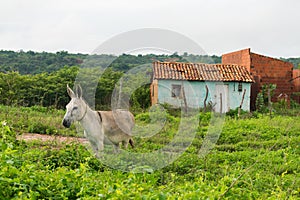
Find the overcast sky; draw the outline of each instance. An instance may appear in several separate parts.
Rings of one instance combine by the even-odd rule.
[[[210,55],[217,55],[245,48],[251,48],[253,52],[274,57],[300,57],[300,0],[146,0],[86,0],[82,1],[68,0],[0,0],[0,50],[26,50],[55,52],[63,50],[75,53],[90,53],[102,43],[121,33],[142,28],[157,28],[171,30],[184,35],[197,43]]]

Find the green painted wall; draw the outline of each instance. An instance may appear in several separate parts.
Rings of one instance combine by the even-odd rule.
[[[183,85],[185,94],[187,101],[188,106],[196,108],[204,106],[204,101],[206,92],[205,85],[207,85],[209,90],[208,98],[207,99],[207,104],[210,100],[214,104],[216,109],[219,109],[220,99],[220,87],[225,89],[221,89],[223,96],[222,104],[223,108],[226,107],[226,110],[238,108],[240,104],[242,99],[244,88],[246,91],[242,109],[249,111],[250,109],[250,91],[251,83],[242,83],[242,92],[238,91],[239,82],[210,82],[188,81],[166,80],[158,80],[158,103],[168,103],[175,106],[179,106],[184,105],[183,97],[172,97],[172,85]],[[226,89],[228,92],[228,97],[226,94]]]

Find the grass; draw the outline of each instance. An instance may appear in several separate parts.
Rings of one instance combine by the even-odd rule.
[[[37,106],[31,107],[18,107],[6,106],[0,105],[0,120],[5,121],[12,126],[15,131],[20,134],[25,133],[37,133],[53,135],[78,136],[75,126],[72,126],[70,130],[62,126],[62,120],[64,115],[64,111],[55,109]]]
[[[300,154],[300,122],[297,116],[285,116],[275,115],[271,117],[264,115],[260,115],[239,120],[231,117],[226,117],[222,132],[216,146],[203,158],[199,156],[199,150],[209,127],[211,117],[210,113],[199,113],[199,124],[192,124],[196,130],[195,137],[191,144],[181,156],[172,163],[163,168],[154,171],[144,166],[140,166],[145,173],[124,172],[112,168],[94,157],[86,147],[78,143],[64,144],[34,142],[25,143],[16,140],[14,135],[27,131],[29,126],[38,119],[43,120],[44,124],[55,127],[57,134],[62,130],[63,134],[67,135],[69,131],[76,133],[75,128],[63,130],[60,124],[64,112],[49,109],[40,111],[27,108],[14,108],[0,107],[8,113],[4,119],[5,113],[1,112],[1,120],[6,120],[6,124],[1,124],[0,133],[0,199],[300,199],[300,162],[299,158]],[[166,114],[166,122],[162,128],[160,123],[151,124],[151,120],[158,120],[155,116],[151,118],[148,114],[137,114],[136,119],[137,124],[144,127],[148,125],[149,131],[161,129],[158,133],[144,137],[135,136],[136,149],[128,149],[128,153],[144,153],[156,151],[172,141],[176,134],[181,120],[180,117]],[[135,157],[125,158],[121,155],[113,155],[122,169],[133,167],[135,163],[129,163]],[[27,113],[27,121],[24,121],[23,113]],[[150,164],[155,161],[155,157],[148,160]],[[142,136],[147,135],[147,131],[143,130]],[[15,116],[18,112],[20,116]]]

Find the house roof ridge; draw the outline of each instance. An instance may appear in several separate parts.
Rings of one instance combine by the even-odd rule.
[[[208,81],[233,81],[250,82],[254,82],[253,78],[244,66],[233,64],[229,64],[217,63],[215,64],[183,62],[166,62],[157,61],[153,62],[154,74],[153,78],[158,79],[171,79],[175,80]]]
[[[193,62],[186,62],[170,61],[172,62],[168,61],[155,61],[152,63],[162,63],[169,64],[167,63],[174,64],[178,64],[176,63],[183,64],[198,65],[214,66],[215,65],[222,66],[226,65],[224,66],[234,66],[245,67],[245,66],[232,63],[209,63]]]

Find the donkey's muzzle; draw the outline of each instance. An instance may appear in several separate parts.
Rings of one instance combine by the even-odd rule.
[[[69,128],[71,125],[71,121],[64,119],[62,124],[63,124],[64,127]]]

